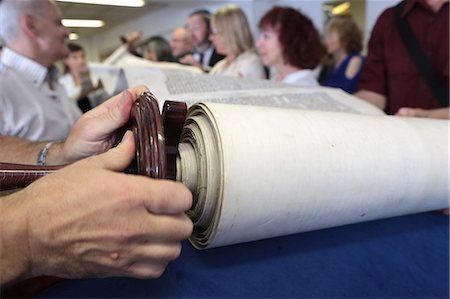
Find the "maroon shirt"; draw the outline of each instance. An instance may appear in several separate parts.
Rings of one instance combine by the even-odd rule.
[[[396,26],[393,8],[389,8],[380,15],[373,29],[369,44],[369,48],[362,75],[359,84],[359,88],[375,92],[386,96],[387,101],[385,111],[389,114],[394,114],[402,107],[409,107],[431,109],[440,107],[439,102],[432,94],[408,53],[402,41]],[[406,19],[428,59],[434,68],[441,76],[445,86],[449,87],[449,4],[445,3],[436,14],[427,5],[424,0],[407,0],[403,12],[402,17]]]

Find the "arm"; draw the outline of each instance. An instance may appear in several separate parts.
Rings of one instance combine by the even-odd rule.
[[[403,107],[398,110],[399,111],[395,114],[399,116],[420,117],[430,118],[445,119],[450,119],[450,111],[448,107],[447,108],[429,109],[431,110],[416,108],[411,108]]]
[[[116,65],[123,57],[129,53],[134,54],[135,54],[134,43],[138,41],[142,36],[142,32],[138,31],[134,31],[132,32],[128,32],[125,36],[121,37],[121,40],[123,44],[119,47],[110,55],[103,61],[103,64],[110,65]]]
[[[42,142],[37,142],[29,141],[24,139],[8,136],[0,136],[0,161],[3,162],[15,163],[30,164],[36,164],[39,152],[45,145],[48,141]]]
[[[161,275],[169,261],[179,256],[181,247],[180,241],[188,237],[192,230],[192,223],[184,213],[191,205],[192,201],[191,195],[187,188],[178,183],[119,173],[133,160],[135,149],[132,134],[127,133],[119,146],[103,154],[85,159],[41,179],[19,192],[3,197],[0,203],[0,233],[1,237],[0,250],[0,284],[5,284],[20,279],[42,275],[51,275],[69,278],[119,276],[127,276],[141,278],[153,278]]]
[[[361,75],[358,84],[359,91],[354,94],[356,96],[373,104],[382,110],[385,110],[387,105],[387,85],[386,76],[387,58],[384,51],[386,28],[385,29],[386,19],[390,18],[388,11],[386,9],[378,18],[374,26],[369,40],[367,57],[366,57]]]
[[[376,106],[382,110],[384,110],[386,106],[386,97],[383,95],[372,91],[366,90],[360,90],[353,95],[356,96]]]
[[[67,164],[86,157],[104,152],[112,147],[115,137],[115,131],[126,123],[128,120],[133,102],[141,93],[148,90],[145,86],[138,86],[127,90],[112,98],[95,108],[82,115],[80,119],[75,124],[66,140],[54,143],[50,148],[46,160],[49,165]],[[39,152],[48,141],[42,142],[33,142],[14,137],[0,136],[0,161],[5,162],[17,163],[36,164]]]

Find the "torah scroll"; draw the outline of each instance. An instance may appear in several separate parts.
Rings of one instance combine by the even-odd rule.
[[[189,241],[197,248],[208,248],[389,217],[439,209],[448,207],[448,121],[387,116],[375,116],[330,112],[292,110],[277,108],[204,103],[191,106],[182,134],[179,151],[177,180],[186,184],[194,194],[194,205],[188,213],[194,223],[194,232]]]

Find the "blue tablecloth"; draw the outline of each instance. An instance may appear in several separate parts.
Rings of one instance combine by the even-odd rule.
[[[141,298],[168,297],[172,298],[239,297],[395,297],[449,298],[449,218],[437,212],[430,212],[310,232],[200,251],[185,243],[180,258],[170,264],[162,277],[155,280],[141,280],[126,278],[93,279],[65,281],[51,287],[38,296],[42,298],[123,297],[132,298]]]

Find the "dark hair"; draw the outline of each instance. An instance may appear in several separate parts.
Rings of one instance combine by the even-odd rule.
[[[146,40],[145,45],[145,51],[148,52],[154,52],[156,55],[157,61],[162,61],[173,62],[174,60],[169,42],[163,37],[161,36],[153,36]]]
[[[68,43],[67,46],[68,47],[70,52],[84,51],[84,50],[80,45],[73,43]]]
[[[84,50],[80,45],[73,43],[68,43],[67,46],[69,50],[70,53],[81,51],[85,51]],[[64,74],[65,74],[71,71],[70,70],[68,66],[64,63]]]
[[[327,51],[321,40],[320,35],[310,19],[294,8],[275,6],[262,17],[259,23],[260,30],[271,28],[278,32],[278,40],[282,47],[282,54],[286,63],[302,69],[315,69]]]
[[[196,15],[198,15],[202,17],[207,26],[207,28],[210,28],[211,12],[205,9],[201,9],[193,12],[188,16],[190,17]]]

